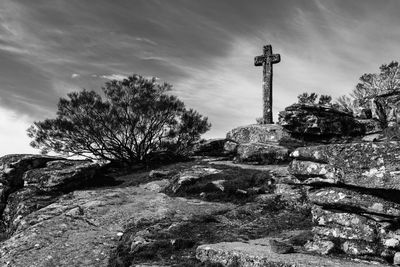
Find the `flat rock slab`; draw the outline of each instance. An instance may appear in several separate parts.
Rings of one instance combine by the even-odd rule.
[[[199,181],[203,178],[205,178],[211,175],[217,174],[222,172],[222,170],[221,170],[207,166],[201,165],[195,165],[188,169],[186,169],[180,172],[173,177],[172,178],[171,189],[173,193],[176,193],[180,191],[184,190],[185,186],[187,186],[195,183]]]
[[[237,160],[240,162],[245,162],[257,164],[277,164],[282,163],[289,162],[289,149],[285,147],[274,144],[254,143],[247,143],[243,144],[239,144],[237,151]]]
[[[247,164],[235,163],[231,161],[221,160],[217,160],[215,161],[211,161],[209,162],[210,164],[227,166],[236,167],[243,169],[254,170],[270,172],[274,177],[275,179],[275,176],[287,179],[293,179],[290,174],[288,170],[288,166],[286,165],[251,165]]]
[[[226,242],[208,245],[204,245],[197,247],[196,256],[201,262],[209,261],[215,263],[219,263],[225,266],[258,267],[313,267],[317,266],[322,267],[341,267],[345,266],[360,267],[369,267],[374,266],[378,267],[391,266],[383,264],[346,260],[337,258],[318,256],[307,254],[298,253],[282,254],[278,254],[273,252],[269,243],[271,239],[269,238],[262,239],[252,240],[247,243],[239,242]]]
[[[296,148],[290,155],[296,159],[297,165],[291,167],[290,172],[295,176],[300,178],[305,181],[319,179],[323,182],[337,183],[365,188],[378,189],[400,190],[400,166],[399,162],[400,156],[400,142],[390,141],[392,142],[364,143],[336,144]],[[324,163],[318,165],[317,163]]]
[[[163,219],[172,215],[180,221],[195,216],[233,209],[235,206],[231,204],[213,203],[197,200],[190,200],[182,198],[171,198],[163,194],[137,187],[127,187],[97,190],[76,191],[65,196],[56,202],[32,213],[25,217],[12,237],[0,244],[0,266],[21,267],[57,266],[61,267],[80,266],[84,267],[103,266],[108,266],[110,253],[117,245],[118,241],[123,234],[125,225],[140,220]]]
[[[370,214],[382,215],[395,218],[400,216],[400,204],[370,195],[364,192],[359,192],[352,190],[341,188],[329,187],[311,191],[309,192],[308,196],[310,201],[315,204],[324,207],[356,213],[356,212]]]

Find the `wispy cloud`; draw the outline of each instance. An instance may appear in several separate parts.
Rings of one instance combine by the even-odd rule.
[[[82,88],[99,90],[107,79],[122,79],[135,72],[146,77],[156,76],[174,85],[174,92],[189,105],[209,117],[214,126],[208,136],[223,136],[229,129],[242,124],[249,124],[262,114],[261,69],[253,66],[253,57],[261,53],[262,45],[271,43],[275,52],[281,54],[282,62],[274,66],[274,114],[296,100],[296,96],[304,91],[310,91],[337,96],[350,92],[361,73],[377,71],[380,64],[396,59],[400,42],[400,18],[397,13],[400,7],[400,2],[395,0],[378,1],[372,0],[332,1],[318,0],[254,0],[250,3],[240,0],[170,0],[160,1],[156,0],[120,1],[118,5],[106,0],[96,0],[96,4],[75,0],[59,0],[50,5],[44,0],[27,1],[17,0],[2,0],[0,4],[0,102],[1,108],[22,116],[27,115],[33,121],[54,114],[58,98],[73,90]]]
[[[118,74],[111,74],[109,75],[102,75],[99,77],[109,80],[122,80],[127,78],[127,76],[126,75]]]
[[[158,43],[151,40],[147,38],[137,37],[136,36],[135,40],[146,43],[152,45],[156,46],[157,44],[158,46]]]

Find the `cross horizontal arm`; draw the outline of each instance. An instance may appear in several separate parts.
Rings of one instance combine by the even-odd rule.
[[[280,58],[280,54],[274,54],[270,56],[271,62],[271,63],[275,64],[273,63],[279,63],[281,59]]]
[[[263,56],[265,55],[260,56],[256,56],[254,59],[254,62],[255,66],[262,66],[264,62],[269,62],[273,64],[281,62],[280,61],[280,55],[278,54],[271,54],[273,55]]]
[[[257,56],[254,58],[254,62],[255,66],[262,66],[264,61],[265,61],[265,57],[263,56]]]

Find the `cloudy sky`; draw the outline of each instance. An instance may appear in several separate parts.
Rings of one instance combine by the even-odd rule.
[[[0,154],[34,152],[29,146],[29,140],[25,130],[34,121],[54,116],[58,98],[81,88],[99,90],[108,79],[117,78],[136,73],[146,76],[155,76],[174,85],[174,92],[190,107],[209,117],[213,127],[206,137],[223,137],[228,130],[237,126],[254,123],[256,118],[261,116],[262,108],[261,67],[254,67],[254,56],[261,54],[263,44],[272,44],[274,52],[281,54],[281,63],[274,65],[274,114],[296,101],[296,96],[305,91],[312,91],[337,97],[350,92],[361,75],[368,72],[377,72],[379,65],[398,59],[400,48],[400,1],[350,0],[116,0],[0,0]]]

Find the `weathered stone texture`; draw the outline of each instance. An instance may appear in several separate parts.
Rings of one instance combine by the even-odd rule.
[[[283,126],[292,136],[300,136],[305,139],[314,139],[328,140],[333,137],[350,137],[363,135],[365,131],[363,124],[359,123],[350,113],[343,112],[329,106],[324,105],[306,104],[294,104],[284,109],[286,110],[279,113],[279,124]]]
[[[57,160],[59,161],[53,161],[48,163],[45,168],[36,169],[26,172],[23,178],[25,186],[35,186],[40,190],[46,192],[58,191],[61,192],[69,192],[90,181],[94,177],[96,170],[100,167],[99,164],[88,161]]]
[[[275,267],[312,267],[316,266],[325,267],[339,267],[343,266],[362,267],[372,266],[368,263],[333,258],[323,257],[314,255],[298,253],[284,254],[275,253],[271,248],[269,237],[264,239],[252,240],[246,243],[236,242],[226,243],[226,242],[208,245],[204,245],[197,247],[196,256],[200,261],[205,262],[219,263],[225,266],[262,267],[260,266]],[[374,264],[375,267],[390,266],[385,264]],[[326,244],[328,251],[330,244]]]
[[[227,133],[226,139],[235,142],[239,144],[248,143],[264,143],[277,142],[284,137],[289,137],[288,133],[279,125],[271,124],[266,125],[256,124],[251,124],[253,125],[243,126],[239,127],[232,130]]]
[[[335,183],[363,187],[362,188],[400,190],[400,170],[399,166],[400,152],[400,142],[393,142],[371,143],[361,143],[337,144],[297,148],[290,156],[301,161],[301,163],[295,163],[302,168],[291,168],[293,175],[305,178],[303,175],[317,163],[325,163],[324,167],[335,169],[335,173],[332,178],[334,179]],[[309,178],[319,177],[324,178],[323,175],[318,175],[312,174]]]
[[[272,124],[273,122],[272,107],[273,109],[272,100],[272,89],[273,83],[272,85],[273,73],[273,64],[280,63],[280,55],[272,53],[272,45],[265,45],[263,48],[263,55],[255,57],[254,62],[256,66],[263,66],[263,104],[264,102],[263,111],[263,124]]]
[[[82,161],[66,160],[62,158],[38,155],[8,155],[0,158],[0,190],[1,194],[0,205],[0,209],[1,223],[2,227],[1,232],[5,232],[8,236],[18,229],[27,215],[52,203],[65,193],[90,185],[94,180],[96,172],[100,166],[90,161]]]
[[[238,146],[237,153],[237,158],[236,158],[238,162],[245,162],[259,164],[277,164],[289,161],[289,151],[287,148],[277,145],[272,144],[254,143],[249,143],[245,144],[242,144]]]
[[[376,133],[380,133],[383,130],[380,122],[376,119],[358,119],[358,118],[356,119],[359,124],[361,124],[364,130],[364,134],[367,135]]]
[[[95,174],[99,166],[97,163],[86,161],[56,160],[47,163],[45,167],[26,171],[23,176],[24,187],[13,193],[8,198],[6,207],[3,213],[3,221],[6,225],[8,234],[10,234],[16,230],[23,218],[32,212],[48,205],[57,200],[57,198],[63,194],[82,187],[95,179]]]
[[[290,163],[289,172],[298,179],[298,183],[314,187],[308,191],[308,199],[314,205],[312,209],[313,221],[315,225],[313,229],[314,240],[307,244],[306,249],[323,254],[328,253],[340,252],[354,256],[376,256],[392,260],[397,251],[400,251],[400,230],[398,224],[398,219],[400,215],[400,142],[378,142],[376,143],[357,143],[324,145],[298,148],[290,154],[295,159]]]
[[[184,170],[175,175],[171,180],[170,189],[174,194],[178,193],[182,191],[188,186],[200,181],[202,179],[214,174],[217,174],[222,172],[222,170],[205,166],[197,165],[198,166],[193,166],[192,168]]]
[[[233,209],[233,204],[212,203],[196,200],[188,200],[181,198],[171,198],[163,194],[136,187],[126,187],[97,190],[81,190],[65,195],[53,203],[26,216],[13,236],[0,244],[0,266],[20,267],[31,266],[58,266],[62,267],[79,266],[109,266],[110,252],[116,248],[127,224],[142,221],[162,220],[173,216],[177,222],[186,220],[189,216],[204,216],[210,213]]]
[[[400,216],[400,204],[390,201],[385,200],[385,199],[368,194],[359,192],[352,190],[341,188],[328,187],[309,192],[308,196],[310,201],[315,204],[327,208],[345,210],[352,212],[381,215],[394,219]]]
[[[227,155],[235,155],[237,153],[237,149],[239,145],[238,143],[231,141],[227,141],[224,145],[224,153]]]
[[[22,154],[10,154],[12,155],[7,155],[0,158],[0,217],[5,209],[6,208],[9,196],[24,186],[24,181],[23,177],[26,172],[33,169],[38,168],[44,167],[48,162],[53,161],[61,159],[56,157],[38,155]]]

